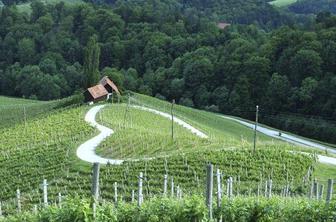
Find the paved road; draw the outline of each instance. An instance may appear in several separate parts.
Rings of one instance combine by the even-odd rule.
[[[257,126],[257,131],[269,136],[286,141],[290,143],[302,146],[307,147],[315,148],[323,151],[327,151],[326,150],[330,153],[336,154],[336,150],[331,148],[331,147],[326,146],[307,140],[291,135],[285,133],[281,133],[281,136],[279,136],[279,130],[275,130],[260,126]],[[319,162],[323,163],[336,165],[336,158],[324,156],[322,155],[318,155]],[[220,116],[222,117],[230,120],[235,121],[243,125],[253,129],[255,128],[255,124],[253,124],[243,120],[234,118],[232,117],[224,116]]]

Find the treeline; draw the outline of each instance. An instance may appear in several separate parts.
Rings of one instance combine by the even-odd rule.
[[[128,1],[122,0],[84,0],[88,2],[113,5],[114,7],[123,8],[123,10],[133,11],[133,14],[141,14],[143,10],[148,10],[146,9],[154,10],[159,17],[163,11],[161,9],[165,9],[165,13],[173,10],[178,13],[181,13],[191,20],[197,20],[198,18],[207,17],[214,21],[221,21],[229,23],[250,24],[254,23],[264,27],[265,28],[271,28],[279,26],[283,24],[293,24],[295,19],[285,14],[273,7],[268,2],[272,0],[191,0],[168,0],[162,1],[158,4],[156,1],[138,0],[132,0]]]
[[[109,75],[119,87],[169,100],[175,99],[180,104],[249,118],[253,118],[255,105],[260,105],[262,114],[275,116],[282,112],[326,117],[336,121],[336,17],[326,13],[319,14],[312,28],[308,31],[297,27],[284,26],[268,33],[256,25],[232,25],[224,30],[219,29],[213,19],[194,13],[187,15],[180,9],[180,5],[157,0],[147,1],[142,5],[124,2],[110,6],[85,4],[70,7],[61,2],[55,5],[46,5],[38,1],[32,2],[32,14],[20,13],[15,6],[4,7],[0,13],[0,94],[47,100],[68,96],[92,83],[102,75]],[[335,142],[331,135],[314,135],[314,138],[331,142]],[[311,129],[302,124],[303,135]]]
[[[1,0],[0,2],[1,2],[5,5],[10,5],[22,3],[30,1],[28,0]]]
[[[297,2],[289,6],[289,10],[295,13],[302,14],[317,14],[320,12],[328,11],[334,13],[336,13],[336,1],[330,0],[298,0]]]

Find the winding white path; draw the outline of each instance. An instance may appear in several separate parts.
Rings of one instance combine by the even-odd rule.
[[[103,141],[115,132],[111,129],[101,125],[97,123],[95,119],[96,115],[101,109],[105,107],[105,105],[99,105],[92,108],[86,113],[85,120],[87,122],[92,126],[96,128],[100,131],[100,134],[92,138],[79,146],[77,150],[77,155],[81,160],[92,163],[119,165],[123,163],[125,160],[113,159],[103,158],[97,155],[95,151],[96,147]],[[192,133],[201,138],[208,138],[208,136],[203,133],[182,120],[174,116],[174,122],[191,131]],[[162,116],[171,120],[171,115],[163,112],[148,108],[139,106],[131,106],[134,108],[142,110],[151,112]]]
[[[77,155],[81,160],[92,163],[108,164],[109,163],[115,165],[119,165],[123,163],[123,160],[111,159],[103,158],[97,155],[95,151],[96,148],[101,142],[114,133],[113,129],[108,128],[97,123],[95,120],[96,114],[106,105],[100,105],[92,108],[86,113],[85,120],[87,122],[92,126],[96,128],[100,131],[100,134],[92,138],[84,143],[78,147],[77,151]]]
[[[336,150],[326,146],[307,140],[291,135],[285,133],[281,133],[281,136],[279,136],[279,130],[274,130],[264,127],[258,125],[257,127],[257,131],[269,136],[286,141],[290,143],[306,147],[311,147],[319,149],[323,151],[327,151],[331,153],[336,154]],[[317,155],[319,162],[323,163],[328,164],[336,165],[336,158],[321,155]],[[246,121],[245,121],[231,117],[225,116],[223,116],[219,115],[222,117],[230,120],[235,121],[243,125],[253,129],[255,128],[255,125]]]
[[[208,136],[202,132],[175,116],[173,118],[174,122],[191,131],[192,133],[201,138],[208,138]],[[132,107],[142,110],[154,113],[162,116],[171,120],[172,119],[171,114],[170,114],[153,109],[141,106],[139,106],[133,105]]]

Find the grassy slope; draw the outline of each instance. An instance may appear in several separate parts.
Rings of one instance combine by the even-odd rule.
[[[144,111],[141,111],[134,108],[129,109],[124,128],[124,117],[126,109],[126,105],[113,105],[105,110],[101,113],[102,122],[114,129],[116,133],[107,139],[102,146],[98,149],[98,153],[105,157],[118,158],[126,158],[149,157],[167,155],[179,152],[183,153],[203,150],[243,149],[247,149],[252,148],[253,134],[252,130],[232,121],[221,118],[214,114],[191,109],[184,107],[176,106],[176,115],[205,133],[209,135],[209,139],[201,139],[192,134],[188,130],[174,123],[175,134],[174,144],[171,139],[171,121],[158,115]],[[262,134],[258,134],[258,146],[263,147],[276,147],[281,146],[293,150],[293,146],[281,141],[276,141]],[[156,108],[164,111],[166,103],[162,106],[158,105]],[[161,101],[153,99],[152,101],[160,102]]]
[[[291,148],[285,143],[272,141],[267,137],[260,135],[257,154],[251,155],[251,130],[208,113],[180,106],[176,106],[175,114],[211,136],[209,140],[200,140],[186,130],[176,126],[178,145],[170,146],[169,137],[170,121],[155,115],[141,111],[131,110],[130,114],[132,121],[126,122],[134,127],[126,130],[118,139],[126,144],[120,146],[121,150],[125,147],[133,148],[137,145],[146,149],[130,153],[130,157],[140,151],[144,154],[156,155],[163,151],[175,154],[165,158],[159,158],[152,160],[132,162],[126,162],[120,166],[102,166],[101,171],[101,194],[103,199],[113,199],[113,184],[117,181],[120,194],[129,200],[132,189],[136,190],[137,182],[137,176],[142,170],[147,178],[144,184],[146,197],[157,194],[162,192],[163,175],[166,171],[170,177],[174,177],[175,184],[180,186],[186,192],[203,192],[205,175],[204,167],[209,161],[221,168],[224,173],[224,179],[230,175],[241,182],[235,185],[235,192],[245,193],[249,189],[256,193],[257,185],[270,176],[274,177],[274,190],[279,191],[285,183],[284,176],[287,171],[291,180],[293,192],[301,192],[300,183],[308,168],[312,163],[308,156],[302,155],[294,155],[286,151],[282,151],[283,147]],[[89,195],[91,183],[91,165],[78,160],[76,156],[76,150],[79,144],[93,136],[96,132],[84,122],[84,115],[89,107],[83,107],[68,109],[50,113],[37,119],[29,119],[26,124],[20,124],[0,130],[0,138],[3,142],[0,146],[0,162],[3,167],[0,171],[1,181],[0,199],[4,201],[3,208],[4,212],[14,211],[15,207],[13,200],[5,201],[15,197],[15,191],[18,187],[22,192],[23,208],[30,209],[32,203],[38,203],[41,196],[39,185],[44,177],[48,179],[50,201],[53,202],[56,198],[57,193]],[[102,111],[102,121],[118,129],[125,105],[113,106]],[[137,95],[138,100],[149,105],[156,106],[161,110],[168,109],[168,103],[153,98]],[[146,140],[131,140],[126,133],[130,131],[141,130],[145,134],[147,129],[148,137],[137,137],[136,133],[131,134],[137,138]],[[242,148],[223,151],[219,149],[232,147]],[[119,141],[106,141],[117,145]],[[125,152],[120,152],[115,155],[125,155]],[[157,143],[162,143],[159,150]],[[174,149],[181,146],[181,151]],[[116,118],[120,121],[115,123]]]
[[[221,117],[213,113],[208,112],[178,105],[175,105],[174,112],[177,116],[204,132],[208,135],[210,135],[210,139],[216,140],[220,140],[229,141],[229,145],[234,147],[253,148],[254,131],[253,130],[238,123]],[[307,151],[307,149],[294,145],[288,143],[283,141],[272,138],[261,133],[257,133],[257,146],[261,148],[266,146],[270,147],[277,147],[281,146],[282,149],[298,150],[302,150]],[[135,94],[134,99],[132,100],[134,104],[147,106],[152,107],[165,112],[170,113],[170,104],[164,101],[156,99],[146,96],[138,94]]]
[[[292,4],[296,2],[298,0],[275,0],[269,3],[277,7],[284,7]]]
[[[19,105],[36,103],[42,103],[42,102],[34,100],[25,99],[19,98],[10,97],[0,96],[0,107],[15,105]]]
[[[241,147],[252,147],[253,137],[253,130],[250,129],[232,121],[226,120],[211,113],[182,106],[175,106],[175,114],[198,128],[211,135],[213,135],[211,139],[224,138],[224,141],[230,141],[228,146]],[[313,149],[291,145],[285,142],[272,139],[269,137],[262,134],[258,134],[258,143],[257,145],[259,148],[268,147],[293,150],[300,150],[306,152],[311,152]],[[135,98],[134,103],[156,108],[169,113],[170,106],[167,102],[159,100],[146,96],[138,94],[135,94]],[[336,178],[335,174],[332,172],[336,172],[336,166],[333,165],[317,164],[314,176],[320,180],[326,181],[329,178]],[[314,150],[315,152],[325,154],[323,151]],[[188,118],[184,117],[188,116]]]
[[[0,96],[0,129],[15,125],[40,116],[48,113],[56,108],[62,103],[66,101],[72,97],[61,100],[47,101],[49,102],[41,101],[24,99],[20,98],[16,98]]]

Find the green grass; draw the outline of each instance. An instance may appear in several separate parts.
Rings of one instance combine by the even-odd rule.
[[[115,134],[109,137],[100,147],[96,152],[102,156],[113,158],[120,158],[125,159],[129,158],[150,157],[158,155],[164,155],[179,152],[193,151],[201,147],[208,145],[209,141],[199,138],[188,130],[175,123],[174,126],[174,143],[171,138],[171,121],[156,114],[140,110],[134,108],[130,108],[124,126],[124,116],[126,105],[114,105],[104,109],[101,115],[101,122],[115,130]]]
[[[110,137],[98,148],[97,153],[105,157],[114,158],[137,158],[161,156],[170,155],[178,153],[184,153],[211,150],[240,149],[252,149],[254,131],[237,123],[220,117],[214,114],[201,111],[180,106],[175,106],[175,115],[208,135],[209,139],[201,139],[186,129],[175,123],[174,126],[174,143],[171,138],[171,120],[152,113],[132,108],[129,109],[125,123],[124,118],[126,110],[126,105],[121,105],[115,104],[104,109],[100,115],[102,123],[115,130],[115,134]],[[278,147],[281,146],[285,149],[293,149],[293,146],[285,142],[275,140],[263,134],[258,134],[257,141],[257,147],[262,148]],[[169,113],[169,111],[164,109],[168,104],[161,105],[154,107]],[[133,103],[138,104],[134,99]]]
[[[314,172],[313,177],[316,178],[319,184],[323,184],[324,186],[324,199],[326,196],[327,187],[328,183],[328,179],[334,179],[334,183],[333,192],[336,193],[336,167],[335,165],[331,165],[318,163],[315,168]]]
[[[0,96],[0,107],[8,106],[19,105],[25,105],[30,104],[43,103],[43,102],[35,100],[26,99],[20,98],[10,97]]]
[[[276,0],[272,1],[269,3],[277,7],[284,7],[292,4],[296,2],[298,0]]]

